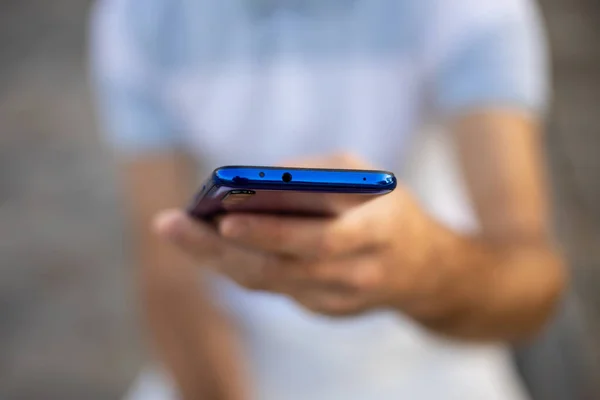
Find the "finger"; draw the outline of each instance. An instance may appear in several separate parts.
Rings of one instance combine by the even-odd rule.
[[[336,218],[313,218],[259,215],[232,214],[225,217],[219,226],[219,231],[223,237],[230,239],[245,246],[267,252],[303,258],[331,259],[358,252],[364,251],[380,244],[383,238],[380,229],[376,229],[371,222],[363,218],[360,213],[356,213],[351,210]]]
[[[291,285],[302,288],[308,288],[312,287],[355,294],[376,291],[384,284],[384,277],[383,270],[379,264],[375,262],[371,256],[358,257],[347,260],[338,260],[330,262],[311,264],[313,265],[287,265],[285,269],[279,275]]]
[[[283,291],[282,283],[276,277],[273,271],[280,270],[280,260],[276,257],[255,252],[237,246],[224,240],[210,227],[191,219],[179,210],[162,212],[154,221],[154,228],[157,233],[174,244],[186,254],[190,256],[201,265],[209,268],[229,278],[244,287],[254,290],[262,290]]]
[[[154,232],[161,237],[167,240],[175,245],[200,263],[206,262],[214,259],[218,257],[222,254],[223,246],[223,240],[207,225],[192,219],[183,212],[179,210],[169,210],[161,213],[154,219],[153,224]]]

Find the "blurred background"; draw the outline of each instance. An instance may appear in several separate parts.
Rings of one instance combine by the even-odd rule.
[[[124,392],[142,363],[144,357],[136,317],[130,269],[127,265],[122,222],[119,218],[114,166],[99,142],[86,78],[85,39],[89,0],[2,0],[0,4],[0,399],[117,399]],[[593,0],[541,0],[553,51],[555,99],[547,136],[560,237],[572,265],[575,289],[582,300],[589,329],[600,342],[600,126],[600,2]]]

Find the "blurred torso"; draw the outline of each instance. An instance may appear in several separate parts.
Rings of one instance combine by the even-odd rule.
[[[166,101],[190,142],[211,166],[226,163],[252,163],[267,164],[302,155],[346,151],[358,153],[378,166],[397,169],[407,139],[419,118],[424,70],[420,70],[420,21],[426,8],[418,2],[340,0],[312,1],[225,0],[204,2],[191,2],[186,12],[181,14],[181,39],[177,39],[180,59],[174,67],[167,66]]]

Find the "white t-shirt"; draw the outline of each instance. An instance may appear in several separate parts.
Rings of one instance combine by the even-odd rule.
[[[343,151],[357,154],[374,165],[403,174],[402,167],[424,122],[437,117],[450,117],[473,108],[509,107],[535,113],[542,112],[547,98],[545,50],[537,12],[528,0],[101,0],[96,6],[92,26],[92,64],[101,115],[110,144],[131,155],[183,146],[194,153],[208,168],[228,164],[274,164],[290,158]],[[313,399],[317,400],[400,399],[520,400],[526,397],[512,367],[508,351],[501,345],[475,345],[448,341],[430,334],[402,315],[379,311],[353,318],[333,319],[308,313],[283,296],[247,291],[220,277],[214,283],[222,306],[240,323],[254,388],[249,398],[259,400]],[[468,229],[477,226],[449,194],[440,218],[454,227]],[[140,399],[172,399],[161,377],[148,376],[137,393]],[[155,385],[146,398],[144,385]]]

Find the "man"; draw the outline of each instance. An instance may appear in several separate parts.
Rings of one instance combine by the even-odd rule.
[[[104,0],[97,5],[92,32],[92,56],[101,112],[109,139],[122,153],[125,193],[135,235],[141,296],[154,345],[170,379],[148,374],[131,396],[138,399],[222,399],[527,399],[503,344],[534,336],[550,317],[564,287],[565,270],[551,238],[541,145],[541,125],[547,95],[544,45],[534,4],[526,0],[245,0]],[[460,231],[430,215],[406,186],[333,219],[304,219],[245,215],[224,217],[215,231],[178,211],[196,187],[196,162],[208,167],[230,164],[275,164],[353,168],[376,167],[399,171],[418,128],[434,117],[444,123],[452,136],[477,220],[475,229]]]

